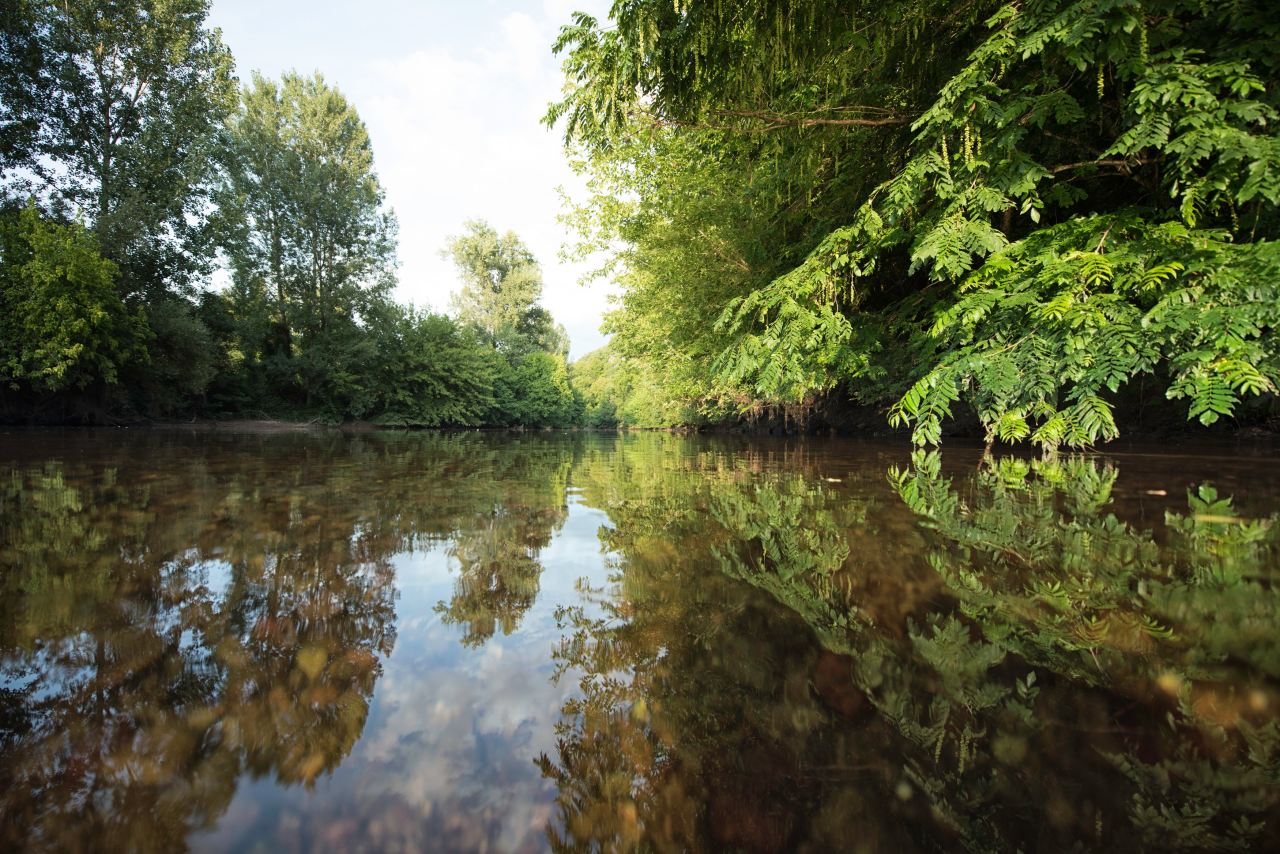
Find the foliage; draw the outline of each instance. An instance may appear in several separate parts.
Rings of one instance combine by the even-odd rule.
[[[208,0],[71,0],[25,0],[17,6],[27,14],[19,80],[34,100],[15,102],[23,114],[14,124],[30,132],[26,158],[5,163],[5,184],[22,194],[40,197],[55,211],[69,210],[91,223],[103,255],[118,265],[120,294],[154,297],[191,285],[193,277],[206,273],[213,249],[206,229],[216,131],[234,103],[231,56],[215,31],[205,26]]]
[[[0,185],[8,206],[28,201],[35,209],[5,225],[2,378],[7,387],[3,417],[27,420],[187,415],[359,419],[400,426],[570,426],[579,418],[564,362],[569,347],[564,331],[539,304],[542,278],[535,259],[518,237],[475,223],[451,247],[470,280],[462,295],[460,321],[393,304],[397,228],[376,172],[368,131],[351,103],[319,74],[286,73],[277,81],[257,74],[238,92],[230,54],[207,22],[208,0],[21,0],[0,10]],[[225,260],[232,281],[224,291],[207,290],[216,254]],[[54,223],[85,221],[88,229]]]
[[[836,393],[891,409],[892,420],[913,426],[917,443],[936,444],[958,400],[977,410],[990,436],[1054,446],[1114,438],[1116,397],[1135,376],[1152,374],[1173,398],[1189,399],[1191,417],[1207,424],[1238,411],[1241,397],[1274,393],[1274,251],[1280,195],[1275,46],[1280,17],[1264,2],[1157,0],[996,4],[752,2],[630,0],[614,4],[609,23],[578,15],[561,33],[570,86],[548,113],[583,157],[591,194],[572,217],[593,249],[616,245],[612,270],[626,291],[615,319],[626,356],[683,357],[712,373],[700,387],[744,413],[764,405],[811,406]]]
[[[256,75],[228,129],[229,150],[224,183],[218,195],[223,238],[235,274],[227,306],[233,321],[226,345],[235,352],[235,381],[223,383],[220,405],[231,412],[253,406],[261,410],[319,414],[330,419],[366,418],[387,426],[567,426],[577,421],[563,365],[564,333],[538,303],[542,278],[532,254],[513,233],[501,237],[484,223],[475,222],[449,245],[464,279],[456,320],[397,306],[389,300],[394,258],[395,220],[383,206],[383,193],[375,173],[367,130],[345,97],[321,78],[286,74],[279,83]]]
[[[0,221],[0,382],[11,391],[24,390],[47,394],[115,384],[125,363],[138,358],[147,334],[145,321],[121,302],[115,288],[116,265],[100,256],[96,241],[84,227],[75,223],[64,225],[46,220],[31,206],[16,212],[6,213]]]
[[[217,132],[235,101],[231,58],[216,32],[205,26],[205,0],[134,0],[123,2],[24,0],[6,5],[0,24],[0,59],[4,105],[0,110],[0,184],[7,196],[36,204],[48,220],[86,222],[94,238],[94,252],[111,263],[110,298],[98,296],[105,318],[115,315],[122,300],[131,318],[144,317],[142,329],[116,330],[118,350],[137,348],[130,359],[87,360],[78,379],[53,398],[57,383],[36,389],[23,405],[32,416],[51,411],[43,404],[61,402],[61,411],[143,410],[161,414],[188,407],[208,382],[212,357],[201,322],[182,307],[193,289],[212,269],[214,246],[209,226]],[[72,346],[51,328],[40,332],[50,350]],[[69,305],[67,324],[82,320]],[[108,398],[100,390],[115,387]]]
[[[36,19],[37,4],[31,0],[14,0],[0,8],[0,171],[6,172],[15,166],[24,167],[33,162],[39,140],[41,100],[47,93],[46,81],[41,74],[41,48]]]
[[[187,299],[171,298],[154,303],[149,307],[147,321],[151,334],[147,349],[148,361],[144,369],[133,371],[129,381],[137,395],[139,410],[158,415],[169,415],[189,411],[192,403],[203,398],[217,371],[217,348],[211,333]]]
[[[449,426],[478,426],[486,423],[494,405],[494,382],[501,361],[467,331],[448,317],[389,307],[385,311],[389,317],[382,321],[391,328],[380,329],[368,411],[378,413],[376,422],[390,426],[430,427]]]
[[[960,285],[957,300],[936,312],[929,335],[938,363],[911,387],[891,412],[891,419],[914,423],[917,443],[936,443],[952,403],[964,395],[975,404],[990,439],[1034,441],[1043,445],[1087,445],[1119,434],[1107,397],[1137,375],[1160,369],[1168,376],[1168,397],[1190,399],[1190,416],[1207,425],[1232,414],[1242,396],[1275,392],[1280,375],[1280,353],[1270,343],[1270,331],[1280,325],[1280,245],[1273,242],[1235,244],[1222,232],[1194,231],[1177,222],[1155,224],[1135,215],[1077,218],[1045,228],[995,254]]]
[[[495,403],[490,423],[536,427],[569,427],[577,422],[576,400],[570,387],[567,367],[562,356],[540,350],[535,350],[500,366],[494,388]]]
[[[467,223],[465,232],[448,240],[447,254],[454,262],[464,286],[453,298],[453,305],[461,322],[476,329],[484,341],[494,348],[518,356],[533,348],[567,356],[568,344],[563,327],[556,325],[548,312],[538,304],[542,294],[542,278],[541,271],[533,254],[513,231],[501,236],[483,220],[474,220]]]
[[[230,155],[226,184],[220,196],[220,213],[230,230],[226,242],[233,268],[237,296],[245,301],[270,303],[282,354],[290,355],[294,332],[303,338],[296,346],[302,351],[367,314],[389,289],[394,256],[395,219],[383,206],[384,194],[373,168],[373,154],[366,127],[345,97],[318,74],[309,78],[287,72],[279,84],[257,75],[243,93],[241,107],[227,131]]]
[[[621,357],[611,344],[585,355],[569,366],[572,389],[581,397],[583,407],[582,422],[585,426],[597,428],[629,427],[646,428],[661,428],[677,426],[697,419],[682,402],[670,396],[658,377],[658,369],[635,360]]]

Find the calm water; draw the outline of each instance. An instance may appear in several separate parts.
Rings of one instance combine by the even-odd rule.
[[[118,431],[0,434],[0,848],[14,850],[618,850],[988,850],[1280,848],[1280,466],[1273,451],[1129,452],[1042,462],[957,448],[913,458],[905,447],[824,440],[757,442],[642,436],[246,434]]]

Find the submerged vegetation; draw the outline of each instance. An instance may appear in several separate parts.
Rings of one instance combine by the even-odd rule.
[[[917,444],[937,444],[948,418],[971,410],[989,439],[1081,446],[1116,437],[1125,419],[1160,397],[1182,402],[1184,414],[1205,425],[1230,417],[1272,418],[1280,364],[1277,345],[1280,203],[1280,13],[1266,0],[1032,0],[1018,3],[836,2],[829,0],[618,0],[607,22],[578,14],[559,39],[571,86],[546,119],[562,128],[591,189],[572,214],[584,249],[609,253],[601,273],[623,283],[622,304],[607,320],[614,350],[655,382],[661,395],[691,405],[705,419],[731,418],[768,409],[801,416],[854,401],[910,428]]]

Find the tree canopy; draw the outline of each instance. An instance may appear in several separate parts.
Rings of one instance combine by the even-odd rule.
[[[208,269],[212,248],[204,226],[212,184],[216,131],[235,103],[232,57],[215,31],[206,26],[207,0],[133,0],[129,2],[28,0],[29,38],[35,41],[41,64],[24,66],[24,76],[40,100],[29,108],[39,128],[24,167],[32,177],[29,188],[53,207],[90,220],[104,254],[120,268],[118,286],[122,295],[143,294],[153,299],[166,290],[186,288]]]
[[[44,221],[32,206],[0,219],[0,374],[0,383],[15,385],[23,382],[38,391],[53,392],[113,381],[144,340],[146,326],[141,317],[129,311],[114,290],[115,264],[101,257],[92,235],[76,224],[64,226]]]
[[[1276,129],[1279,16],[1269,3],[1171,0],[938,4],[618,0],[607,23],[578,14],[558,40],[571,85],[546,116],[562,127],[591,186],[575,215],[586,248],[617,246],[610,268],[627,290],[610,324],[623,351],[657,362],[689,361],[687,398],[707,412],[749,412],[762,406],[808,409],[838,396],[878,407],[923,443],[936,443],[957,404],[973,408],[990,438],[1081,445],[1116,436],[1115,409],[1133,379],[1149,374],[1169,398],[1188,400],[1190,416],[1207,424],[1237,412],[1249,397],[1274,394],[1280,362],[1274,343],[1277,204],[1280,200],[1280,149]]]
[[[578,259],[603,258],[595,273],[622,286],[605,324],[608,349],[570,369],[567,336],[542,303],[543,270],[519,236],[473,220],[443,248],[463,280],[448,316],[394,303],[397,228],[376,169],[371,138],[354,105],[320,74],[235,80],[233,58],[207,20],[208,0],[13,0],[0,13],[0,158],[9,334],[0,410],[7,419],[94,413],[133,416],[264,414],[422,426],[691,426],[782,418],[785,426],[898,427],[929,446],[958,424],[995,440],[1078,446],[1109,440],[1148,411],[1207,426],[1275,421],[1280,365],[1277,343],[1280,204],[1280,14],[1265,0],[976,0],[955,5],[926,0],[615,0],[606,20],[575,13],[552,47],[563,59],[567,83],[545,119],[562,133],[587,189],[567,210]],[[72,292],[81,301],[60,325],[39,316]],[[212,287],[221,262],[232,284]]]
[[[450,245],[467,279],[454,318],[395,303],[397,226],[375,167],[372,141],[354,105],[320,74],[284,73],[278,81],[253,73],[239,86],[230,53],[207,22],[208,0],[18,0],[0,9],[0,309],[0,418],[26,420],[248,415],[333,420],[366,419],[397,426],[566,426],[578,420],[578,402],[568,385],[566,334],[539,302],[543,282],[537,261],[517,236],[476,223]],[[212,287],[219,263],[229,272],[229,287]]]
[[[467,223],[465,232],[448,240],[447,254],[453,261],[463,282],[463,288],[453,296],[453,304],[460,321],[475,328],[484,340],[496,349],[521,352],[532,347],[567,355],[568,341],[564,331],[540,304],[543,286],[541,269],[533,254],[513,231],[500,235],[486,221],[474,220]]]

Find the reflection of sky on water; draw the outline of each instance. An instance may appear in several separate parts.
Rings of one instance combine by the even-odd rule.
[[[572,844],[676,850],[833,850],[859,841],[872,850],[1167,850],[1171,840],[1193,850],[1280,850],[1275,622],[1280,525],[1273,458],[1129,456],[1124,479],[1105,458],[921,457],[887,478],[893,458],[877,446],[824,441],[795,448],[649,435],[616,438],[425,434],[227,439],[220,447],[155,432],[125,441],[103,432],[23,444],[15,478],[0,477],[0,691],[0,795],[0,850],[165,850],[191,844],[200,851],[542,850],[548,823]],[[602,589],[609,621],[573,623],[562,647],[556,606],[582,604],[577,581]],[[584,677],[551,682],[553,666],[578,665]],[[613,524],[615,554],[601,554],[599,528]],[[71,443],[84,462],[50,468]],[[545,751],[547,781],[532,761]]]
[[[362,738],[333,775],[319,779],[313,789],[280,786],[271,779],[242,780],[233,802],[214,829],[189,840],[195,850],[244,850],[253,843],[271,851],[298,845],[346,847],[357,842],[377,847],[490,848],[516,850],[543,849],[556,788],[542,777],[533,759],[555,751],[555,725],[565,699],[577,690],[571,676],[554,683],[551,652],[560,639],[554,613],[558,605],[579,603],[576,581],[586,577],[594,587],[605,583],[607,571],[596,532],[609,521],[603,512],[586,507],[571,490],[567,521],[538,557],[544,568],[539,596],[510,637],[498,633],[479,649],[460,644],[465,627],[444,624],[434,606],[452,597],[458,569],[442,545],[393,557],[398,591],[396,645],[378,682]]]

